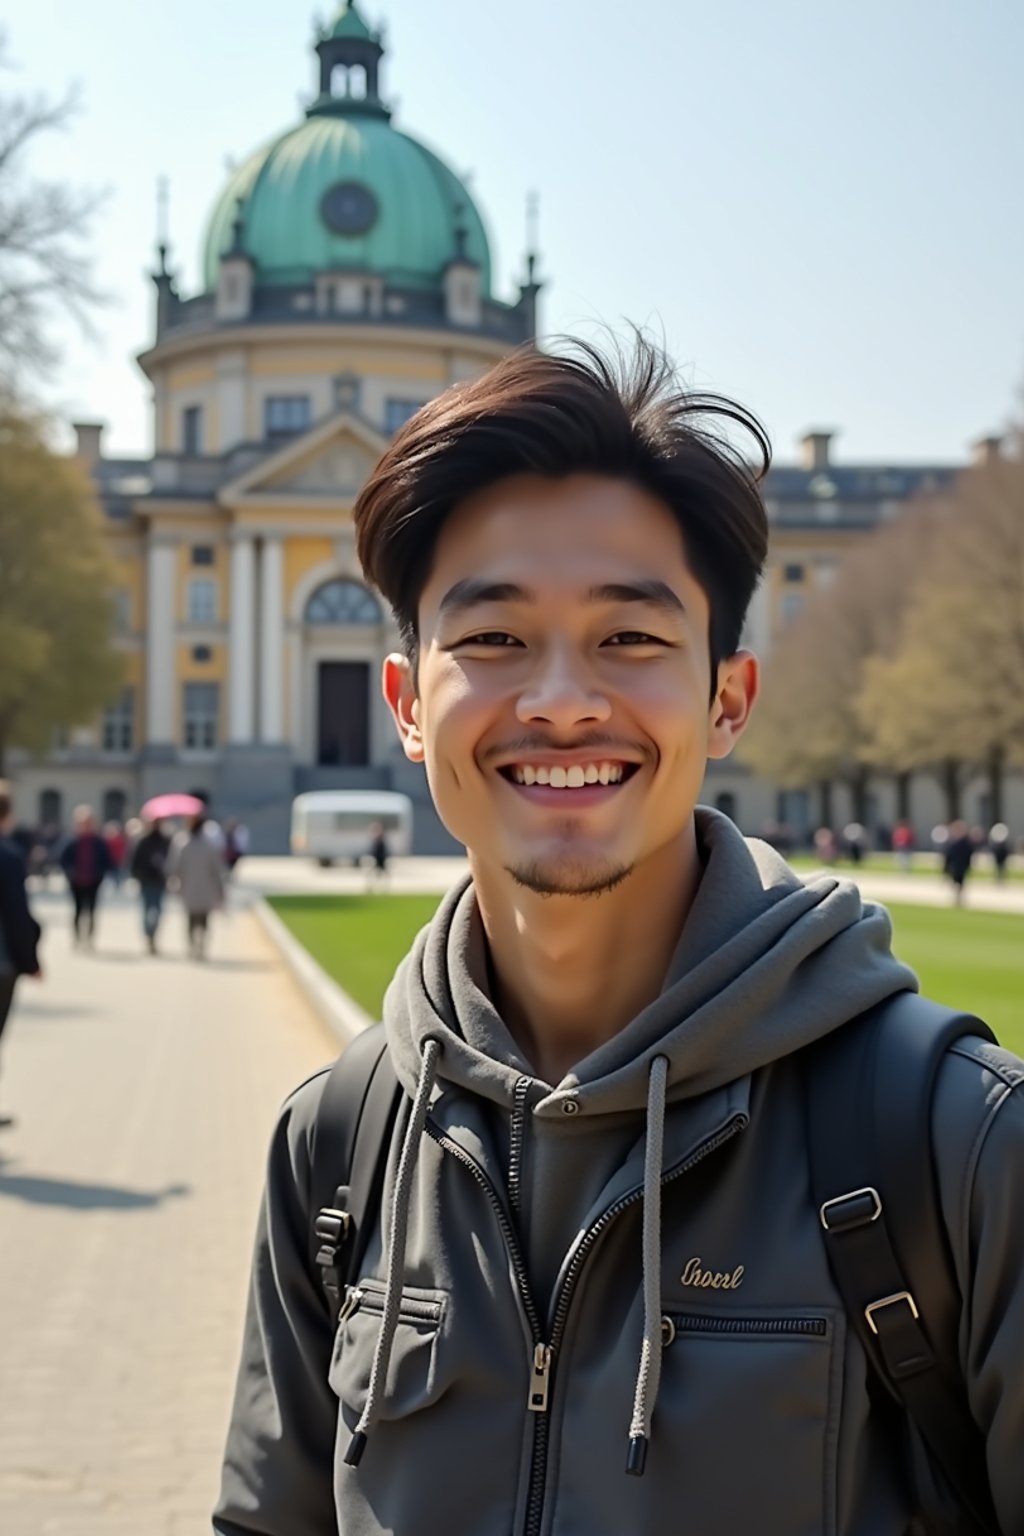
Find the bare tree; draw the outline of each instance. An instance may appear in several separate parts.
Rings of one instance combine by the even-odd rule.
[[[46,374],[57,362],[57,351],[49,331],[54,313],[70,315],[82,328],[89,330],[89,312],[103,297],[93,283],[91,258],[86,246],[90,223],[100,201],[96,192],[74,189],[61,182],[40,180],[31,175],[27,162],[32,143],[46,134],[67,128],[80,106],[77,91],[70,89],[55,102],[39,94],[25,95],[0,91],[0,386],[10,391],[16,383],[23,389],[26,376]],[[0,70],[11,69],[6,38],[0,31]]]

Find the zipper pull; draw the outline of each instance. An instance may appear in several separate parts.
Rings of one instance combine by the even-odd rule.
[[[338,1326],[342,1325],[358,1308],[363,1300],[364,1292],[359,1288],[352,1286],[347,1289],[344,1301],[338,1316]]]
[[[541,1413],[547,1412],[551,1358],[552,1352],[550,1347],[539,1342],[534,1349],[528,1405],[529,1411]]]

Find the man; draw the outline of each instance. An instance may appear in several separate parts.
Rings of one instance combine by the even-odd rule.
[[[157,954],[157,934],[161,918],[168,877],[168,864],[171,841],[160,821],[148,822],[142,836],[135,845],[131,860],[131,875],[138,883],[143,915],[143,930],[150,954]]]
[[[768,529],[755,474],[714,428],[747,426],[768,463],[764,436],[739,406],[680,393],[666,364],[643,343],[625,381],[588,350],[572,360],[523,351],[424,408],[395,439],[358,499],[355,522],[362,566],[396,611],[404,652],[385,661],[384,688],[407,758],[424,764],[440,817],[467,849],[472,879],[449,895],[397,973],[384,1007],[389,1055],[407,1097],[391,1142],[381,1209],[334,1338],[310,1257],[310,1151],[325,1073],[288,1099],[273,1140],[216,1529],[223,1536],[406,1536],[675,1535],[906,1536],[920,1498],[899,1426],[877,1389],[830,1272],[810,1183],[797,1054],[888,997],[914,988],[914,976],[891,956],[888,916],[830,873],[804,886],[778,854],[697,803],[707,760],[725,758],[745,730],[758,690],[758,661],[739,645],[746,610],[764,564]],[[1018,1062],[993,1048],[990,1068],[953,1052],[943,1063],[934,1113],[943,1208],[965,1293],[962,1351],[1003,1532],[1024,1531],[1024,1222],[1024,1115]]]
[[[113,872],[113,862],[106,840],[97,832],[94,814],[88,805],[79,805],[74,812],[74,833],[61,852],[60,859],[73,899],[73,941],[76,947],[85,939],[91,948],[95,941],[96,909],[99,891],[105,877]]]
[[[23,851],[12,837],[15,826],[10,785],[0,780],[0,1037],[10,1013],[17,980],[20,975],[29,975],[39,979],[42,975],[37,949],[41,931],[29,909],[25,890],[26,869]],[[2,1116],[0,1126],[10,1126],[13,1122],[10,1116]]]

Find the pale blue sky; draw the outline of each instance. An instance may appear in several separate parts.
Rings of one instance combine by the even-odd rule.
[[[970,439],[1005,425],[1024,377],[1024,135],[1020,61],[1024,54],[1024,7],[1016,0],[887,0],[840,6],[833,0],[635,0],[521,0],[515,7],[472,0],[362,0],[368,20],[388,24],[385,94],[397,103],[396,125],[426,140],[459,172],[468,172],[492,236],[499,294],[510,298],[523,261],[526,192],[540,191],[544,330],[588,333],[630,319],[657,328],[693,383],[730,392],[762,414],[782,461],[794,458],[796,436],[813,425],[839,428],[838,460],[960,460]],[[114,298],[101,317],[98,345],[71,336],[55,396],[67,414],[107,420],[109,450],[145,450],[151,441],[147,389],[131,358],[151,337],[155,180],[169,175],[174,262],[193,289],[204,220],[233,159],[295,122],[313,91],[312,3],[293,0],[7,0],[6,27],[21,86],[52,91],[79,80],[85,108],[73,130],[35,155],[37,169],[110,189],[94,233],[98,277]]]

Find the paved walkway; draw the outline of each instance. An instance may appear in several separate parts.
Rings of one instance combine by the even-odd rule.
[[[71,950],[64,898],[34,897],[45,930],[45,983],[23,981],[3,1044],[0,1111],[16,1116],[16,1126],[0,1130],[0,1531],[5,1536],[197,1536],[208,1533],[237,1355],[249,1256],[268,1136],[278,1105],[292,1086],[336,1054],[333,1043],[300,996],[250,912],[227,913],[213,932],[209,962],[185,961],[181,913],[172,905],[165,920],[165,956],[143,957],[135,902],[111,895],[102,909],[95,955]]]

